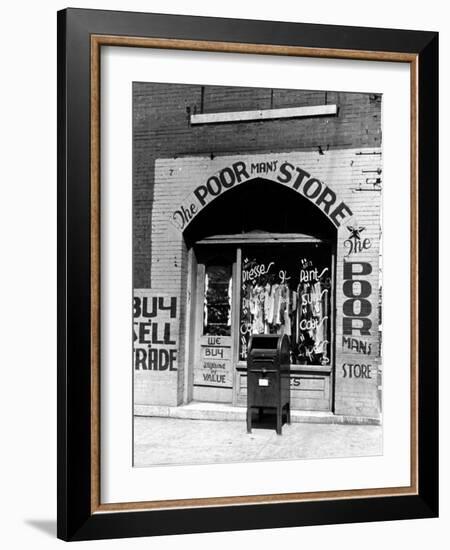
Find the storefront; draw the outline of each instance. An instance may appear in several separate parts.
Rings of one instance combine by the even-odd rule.
[[[333,351],[331,346],[333,294],[333,261],[332,244],[310,236],[295,234],[256,232],[206,239],[196,249],[197,260],[196,335],[194,341],[198,343],[194,361],[193,399],[246,404],[246,366],[248,342],[251,334],[285,334],[289,336],[291,347],[291,374],[292,408],[322,410],[331,410],[331,368]]]
[[[311,150],[269,154],[198,156],[158,159],[155,164],[151,251],[152,285],[150,289],[136,289],[134,307],[135,336],[134,357],[135,405],[154,407],[160,406],[177,407],[192,401],[244,406],[246,401],[246,362],[250,334],[287,334],[290,340],[291,372],[291,404],[293,410],[320,411],[363,421],[380,419],[379,366],[380,217],[381,195],[378,181],[370,183],[366,174],[379,174],[381,170],[381,152],[379,148],[348,148],[319,152]]]

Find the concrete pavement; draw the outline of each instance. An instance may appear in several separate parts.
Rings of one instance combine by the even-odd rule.
[[[153,465],[198,464],[237,462],[247,462],[265,460],[328,458],[382,455],[382,426],[362,425],[294,423],[290,425],[283,425],[283,434],[279,437],[274,430],[269,428],[273,419],[268,415],[263,418],[263,428],[254,428],[251,434],[247,434],[245,421],[203,420],[134,416],[134,465],[140,467]]]

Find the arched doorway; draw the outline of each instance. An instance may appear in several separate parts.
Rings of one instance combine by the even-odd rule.
[[[190,301],[189,363],[185,379],[185,400],[205,401],[244,405],[246,400],[246,352],[248,340],[252,333],[288,334],[291,342],[291,399],[293,408],[308,410],[331,410],[334,362],[334,288],[336,228],[323,212],[307,199],[291,189],[270,180],[257,178],[230,189],[212,202],[194,219],[184,232],[184,238],[189,251],[191,275]]]

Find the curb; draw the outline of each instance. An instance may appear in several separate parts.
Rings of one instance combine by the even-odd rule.
[[[181,405],[176,407],[152,405],[140,405],[138,404],[134,406],[134,415],[144,417],[158,417],[197,420],[230,421],[246,421],[246,408],[233,406],[210,403],[202,403],[198,402],[185,405]],[[381,418],[340,415],[336,415],[330,412],[310,411],[299,411],[293,410],[291,413],[291,422],[296,423],[344,424],[349,425],[381,425]]]

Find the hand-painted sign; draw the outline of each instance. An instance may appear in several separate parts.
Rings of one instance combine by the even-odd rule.
[[[350,233],[349,237],[344,241],[344,246],[347,251],[346,257],[351,256],[349,255],[360,253],[370,248],[372,244],[370,239],[361,237],[361,233],[366,229],[362,226],[347,226],[347,228]]]
[[[367,355],[371,355],[372,351],[372,344],[368,341],[350,337],[342,336],[342,347],[349,351]]]
[[[372,304],[369,299],[372,293],[372,284],[364,278],[372,273],[372,267],[370,263],[366,262],[349,262],[344,260],[343,271],[343,293],[346,298],[343,304],[343,334],[347,336],[359,335],[364,336],[368,336],[371,334],[372,322],[369,317],[372,311]]]
[[[346,203],[339,200],[337,194],[327,185],[302,168],[286,161],[281,162],[272,159],[263,162],[253,163],[247,163],[243,161],[238,161],[221,169],[211,176],[204,182],[197,186],[194,190],[172,214],[172,221],[179,230],[183,231],[200,211],[213,200],[227,190],[253,178],[258,174],[264,173],[277,182],[291,187],[312,202],[326,214],[336,227],[340,227],[342,221],[354,215]]]
[[[194,370],[194,384],[202,386],[212,386],[226,388],[232,388],[232,382],[231,345],[231,337],[227,336],[201,336],[200,355],[199,361]]]
[[[133,363],[135,370],[166,371],[176,371],[178,358],[178,312],[177,307],[178,301],[177,297],[171,296],[148,289],[134,289],[133,314],[134,325],[133,329],[134,359]]]
[[[343,378],[353,378],[372,379],[372,364],[363,364],[343,363],[342,368]]]

